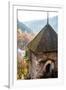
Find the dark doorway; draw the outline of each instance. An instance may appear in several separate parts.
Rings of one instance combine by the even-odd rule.
[[[46,73],[50,73],[51,65],[49,63],[46,67]]]
[[[47,64],[45,70],[44,77],[46,78],[50,78],[51,76],[51,64]]]
[[[42,76],[39,78],[47,78],[51,77],[51,64],[47,64],[45,68],[45,71],[44,71]]]

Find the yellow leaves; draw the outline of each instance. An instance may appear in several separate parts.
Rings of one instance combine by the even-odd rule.
[[[24,58],[21,63],[18,63],[19,65],[18,64],[19,68],[17,67],[18,72],[17,75],[17,79],[26,79],[27,78],[28,70],[28,68],[29,70],[28,65],[29,64]]]
[[[24,79],[24,75],[22,73],[21,79]]]
[[[22,57],[22,53],[18,54],[19,57],[17,59],[17,79],[26,79],[28,74],[28,73],[29,69],[28,71],[29,67],[29,62],[27,53],[25,53],[24,57]]]
[[[26,75],[28,70],[26,69],[28,68],[24,68],[24,75]]]

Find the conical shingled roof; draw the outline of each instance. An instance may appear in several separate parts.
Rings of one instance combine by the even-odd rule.
[[[57,34],[49,24],[47,24],[37,35],[28,45],[27,47],[32,51],[36,53],[43,52],[56,51],[57,51],[57,47],[58,41],[57,43],[58,38]]]

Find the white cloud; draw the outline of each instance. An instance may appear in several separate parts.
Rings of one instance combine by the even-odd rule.
[[[18,20],[22,22],[34,20],[38,20],[47,18],[47,12],[42,12],[30,11],[20,11],[22,10],[18,11]],[[57,15],[57,13],[55,12],[49,12],[49,17],[52,17]]]

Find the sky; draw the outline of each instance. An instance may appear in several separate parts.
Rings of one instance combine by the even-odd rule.
[[[30,21],[35,20],[40,20],[48,18],[47,17],[47,12],[41,12],[37,11],[39,12],[33,11],[25,11],[19,10],[18,13],[18,20],[22,22]],[[57,16],[58,13],[56,12],[49,12],[49,18],[52,17]]]

